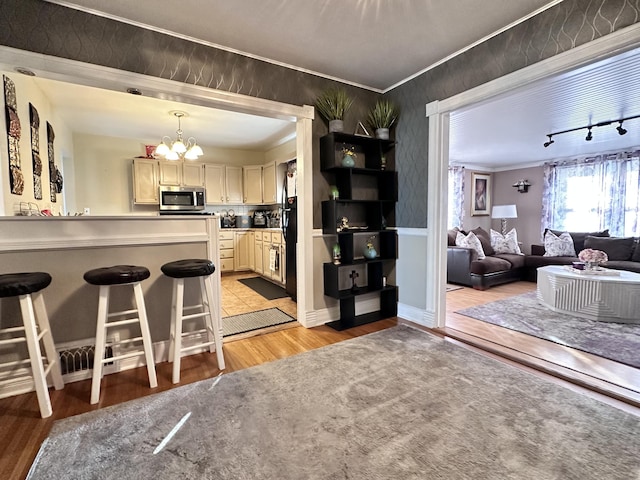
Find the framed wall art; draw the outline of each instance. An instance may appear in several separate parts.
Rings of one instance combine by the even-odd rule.
[[[485,174],[472,172],[471,211],[471,216],[476,216],[489,215],[491,208],[491,174]]]

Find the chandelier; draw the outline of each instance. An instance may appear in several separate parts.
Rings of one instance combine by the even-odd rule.
[[[203,151],[196,141],[194,137],[189,137],[186,142],[183,139],[183,132],[181,128],[181,118],[188,116],[187,112],[177,111],[168,112],[178,118],[178,130],[176,131],[177,137],[173,142],[169,136],[164,136],[155,150],[156,154],[163,157],[167,160],[180,160],[185,159],[190,160],[194,160],[203,155]]]

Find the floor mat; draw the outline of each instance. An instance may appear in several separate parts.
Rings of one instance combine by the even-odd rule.
[[[286,293],[285,289],[261,277],[250,277],[252,278],[241,279],[237,280],[239,281],[267,299],[272,300],[280,298],[284,298],[290,296]]]
[[[277,308],[263,310],[247,313],[222,318],[223,332],[223,337],[243,333],[268,327],[288,323],[296,320]]]

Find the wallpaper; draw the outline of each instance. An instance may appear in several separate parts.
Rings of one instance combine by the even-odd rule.
[[[37,0],[3,0],[0,4],[0,44],[16,48],[115,68],[297,105],[310,104],[321,91],[336,84],[331,80],[206,46]],[[399,200],[396,213],[396,225],[404,227],[425,227],[427,206],[427,122],[424,105],[432,100],[443,99],[637,22],[640,14],[640,0],[564,0],[560,4],[493,38],[436,68],[389,92],[387,96],[400,105],[402,113],[394,135],[398,143],[395,155],[395,166],[399,173]],[[314,227],[320,228],[320,201],[328,197],[328,180],[319,170],[318,139],[328,131],[322,120],[316,120],[313,127],[314,181]],[[344,86],[355,99],[354,107],[345,120],[346,131],[354,131],[358,121],[365,118],[366,111],[378,95],[367,90]],[[215,29],[215,18],[210,26]]]
[[[428,120],[425,116],[425,105],[435,100],[442,100],[608,34],[640,21],[640,0],[565,0],[557,5],[481,44],[387,93],[386,96],[400,106],[402,114],[395,131],[397,143],[396,155],[399,180],[399,199],[396,218],[398,226],[421,228],[427,227],[427,182]]]

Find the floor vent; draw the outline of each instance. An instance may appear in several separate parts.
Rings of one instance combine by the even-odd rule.
[[[65,350],[59,351],[61,371],[63,375],[92,369],[93,367],[95,351],[95,345],[87,345],[79,347],[71,348]],[[113,348],[110,344],[105,347],[105,358],[111,358],[114,356],[113,352]],[[106,365],[113,365],[113,361],[105,364]]]

